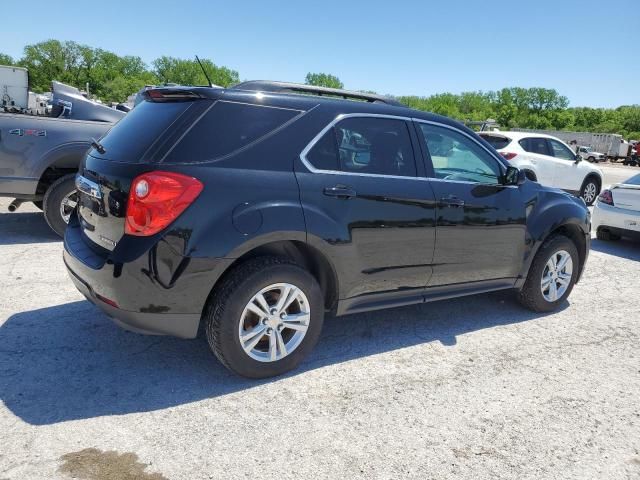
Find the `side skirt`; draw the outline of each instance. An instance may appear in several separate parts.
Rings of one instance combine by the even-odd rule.
[[[505,278],[492,280],[440,286],[423,289],[414,289],[363,295],[348,299],[339,300],[336,314],[337,316],[409,305],[460,297],[514,288],[516,280],[515,278]]]

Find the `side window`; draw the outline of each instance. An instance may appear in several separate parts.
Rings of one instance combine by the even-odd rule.
[[[374,174],[402,176],[417,176],[416,165],[408,129],[405,121],[391,119],[367,117],[355,117],[342,120],[334,127],[339,155],[340,171]]]
[[[316,169],[338,171],[338,150],[335,135],[335,130],[332,128],[323,135],[320,140],[315,143],[311,150],[307,153],[306,158]]]
[[[549,139],[549,143],[551,144],[552,150],[555,157],[573,161],[575,160],[575,156],[571,150],[561,143],[553,139]]]
[[[544,155],[552,155],[549,150],[546,138],[522,138],[519,142],[523,149],[528,152],[533,153]]]
[[[217,101],[212,107],[186,134],[169,152],[164,160],[168,163],[187,163],[204,162],[231,154],[263,138],[301,113],[297,110],[278,108],[224,101]]]
[[[432,162],[436,177],[441,179],[494,184],[499,184],[502,174],[498,161],[491,156],[478,144],[464,135],[453,130],[428,124],[420,124],[420,128],[423,134],[430,157]]]
[[[415,159],[406,122],[402,120],[370,117],[354,117],[340,121],[331,129],[324,134],[306,155],[307,159],[316,169],[369,174],[403,176],[417,176]]]

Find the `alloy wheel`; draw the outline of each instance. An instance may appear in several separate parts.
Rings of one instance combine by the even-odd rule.
[[[76,190],[73,191],[64,196],[60,204],[60,214],[65,223],[68,225],[71,214],[76,207],[78,202],[78,194]]]
[[[585,187],[583,193],[583,198],[587,204],[588,204],[592,203],[595,199],[597,194],[597,187],[595,183],[591,182],[589,182]]]
[[[554,302],[560,299],[565,294],[571,283],[573,268],[573,262],[570,254],[566,250],[561,250],[554,253],[547,262],[543,271],[540,286],[543,297],[548,302]]]
[[[262,362],[274,362],[280,360],[293,352],[301,343],[304,338],[309,327],[310,315],[310,307],[308,299],[302,290],[293,284],[285,283],[279,283],[267,286],[254,295],[245,307],[241,315],[238,328],[240,343],[246,354],[253,359]]]

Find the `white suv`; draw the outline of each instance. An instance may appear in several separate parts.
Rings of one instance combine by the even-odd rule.
[[[506,159],[515,166],[526,172],[528,178],[544,185],[556,187],[572,193],[582,197],[587,205],[591,205],[596,199],[602,186],[603,175],[599,168],[587,162],[583,161],[581,156],[575,154],[571,148],[559,139],[551,136],[537,133],[492,131],[478,134],[489,143]]]

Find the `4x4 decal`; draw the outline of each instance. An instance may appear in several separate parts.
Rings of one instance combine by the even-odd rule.
[[[9,131],[9,134],[21,136],[29,136],[46,137],[47,135],[47,131],[45,130],[29,129],[13,129]]]

